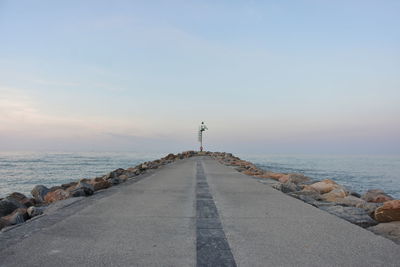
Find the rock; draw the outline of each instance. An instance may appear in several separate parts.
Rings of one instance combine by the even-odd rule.
[[[391,240],[400,245],[400,221],[392,221],[394,222],[383,223],[379,223],[378,225],[370,227],[367,229],[369,230],[376,234],[383,236]]]
[[[14,200],[12,200],[4,199],[0,201],[0,217],[6,216],[7,215],[11,213],[15,210],[19,208],[21,208],[21,204],[18,202]]]
[[[99,177],[97,178],[95,178],[88,181],[88,183],[92,185],[94,189],[94,191],[98,191],[99,190],[108,188],[112,186],[112,184],[110,182]]]
[[[129,176],[127,177],[131,177],[139,175],[142,172],[137,168],[129,168],[127,169],[125,174]]]
[[[125,170],[121,168],[119,168],[111,172],[104,177],[102,178],[109,179],[116,178],[121,175],[125,172]],[[141,166],[140,164],[139,166]]]
[[[383,205],[383,203],[377,203],[365,202],[364,200],[364,203],[357,204],[356,206],[357,208],[361,208],[365,210],[371,217],[374,217],[374,213],[377,208]]]
[[[25,208],[19,208],[17,209],[9,215],[3,217],[1,218],[7,221],[12,225],[20,224],[21,223],[25,222],[29,217],[27,213],[27,209]]]
[[[355,197],[351,195],[347,196],[343,198],[340,198],[335,201],[336,203],[348,206],[358,207],[361,208],[360,206],[365,205],[366,202],[363,200],[359,198]]]
[[[10,222],[9,221],[2,218],[0,218],[0,230],[5,227],[10,226],[11,226]]]
[[[66,190],[66,189],[77,185],[79,183],[77,182],[69,182],[71,183],[62,184],[61,187],[62,189]]]
[[[169,154],[165,157],[162,159],[169,160],[173,160],[177,157],[173,154],[171,153]]]
[[[128,176],[124,174],[119,176],[118,175],[118,179],[121,181],[119,182],[125,182],[128,178]]]
[[[359,226],[364,227],[364,228],[376,225],[379,222],[377,222],[371,218],[365,210],[359,208],[353,207],[333,206],[330,206],[326,207],[320,207],[320,209],[324,210],[339,217]]]
[[[341,188],[336,188],[331,191],[327,193],[323,194],[322,193],[322,197],[325,201],[334,202],[340,201],[342,199],[347,196],[348,193],[343,189]]]
[[[60,186],[54,186],[50,188],[49,191],[50,192],[51,192],[55,191],[59,189],[64,189]]]
[[[361,198],[366,201],[369,202],[377,203],[381,203],[392,200],[394,199],[383,191],[379,189],[370,189],[372,190],[368,190]]]
[[[5,198],[9,200],[12,199],[18,202],[24,206],[25,207],[29,207],[34,205],[35,203],[34,199],[26,197],[24,194],[18,192],[14,192]]]
[[[67,191],[62,189],[57,189],[57,190],[50,192],[49,192],[45,195],[44,199],[46,203],[50,203],[65,199],[69,198],[70,196],[70,192]]]
[[[375,210],[374,216],[375,220],[380,221],[378,222],[383,222],[400,221],[400,200],[391,200],[393,201],[388,201],[383,204],[383,206],[379,207]]]
[[[141,172],[143,172],[148,169],[148,166],[146,162],[141,164],[140,164],[135,167],[136,168]],[[122,173],[117,176],[117,177],[122,174],[124,173]],[[168,162],[173,162],[171,161],[165,161]]]
[[[300,191],[301,189],[297,184],[289,181],[283,184],[282,185],[282,190],[280,190],[284,193],[288,193],[291,192]]]
[[[313,197],[306,195],[300,195],[293,193],[288,193],[288,195],[289,195],[300,200],[301,200],[306,203],[309,204],[313,205],[314,201],[315,203],[316,201]]]
[[[361,195],[359,193],[352,191],[348,194],[357,198],[361,198]]]
[[[35,201],[39,203],[44,202],[44,198],[45,196],[50,190],[46,187],[42,185],[37,185],[32,189],[31,193],[35,200]]]
[[[279,179],[279,180],[281,183],[290,182],[297,184],[305,182],[310,181],[310,178],[307,177],[302,174],[293,173],[286,175],[282,175]]]
[[[278,180],[284,176],[288,175],[286,174],[280,173],[268,172],[264,172],[264,173],[257,175],[257,177],[262,178],[269,178],[273,179]]]
[[[311,180],[310,178],[302,174],[292,173],[293,174],[289,174],[289,181],[293,183],[298,184],[307,182]]]
[[[38,207],[32,206],[27,209],[28,216],[32,218],[40,215],[43,214],[43,213],[46,208],[47,207]]]
[[[95,191],[93,185],[92,185],[81,180],[77,185],[67,189],[66,191],[69,191],[72,197],[88,196],[93,195],[94,191]]]
[[[251,176],[256,176],[264,174],[262,173],[264,172],[256,168],[251,168],[249,169],[248,169],[242,172],[244,174]]]
[[[113,185],[117,185],[121,183],[121,180],[118,178],[111,178],[106,181],[108,181]]]
[[[319,193],[324,194],[329,192],[339,187],[339,185],[335,182],[329,179],[326,179],[319,182],[308,185],[309,187],[313,188],[319,192]]]
[[[308,203],[318,208],[327,207],[337,206],[337,203],[333,202],[323,201],[315,201],[311,203]]]
[[[322,200],[322,196],[316,191],[306,190],[303,190],[299,191],[290,193],[292,196],[297,195],[294,197],[298,196],[307,196],[313,198],[315,200]],[[300,197],[296,197],[298,198]]]

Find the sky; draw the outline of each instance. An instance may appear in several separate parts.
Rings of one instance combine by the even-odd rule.
[[[216,1],[100,1],[35,1],[14,1],[0,0],[0,150],[47,151],[180,151],[198,148],[197,132],[200,122],[204,120],[209,129],[203,137],[206,150],[249,153],[400,154],[400,0],[370,0]]]

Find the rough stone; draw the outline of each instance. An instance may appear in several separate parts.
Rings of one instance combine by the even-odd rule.
[[[69,183],[63,184],[61,185],[62,189],[66,190],[66,189],[77,185],[79,183],[77,182],[71,182]]]
[[[69,191],[72,197],[88,196],[93,195],[94,191],[95,191],[94,186],[81,180],[77,185],[67,189],[67,191]]]
[[[378,203],[364,202],[366,203],[361,203],[356,205],[357,208],[361,208],[367,211],[368,214],[372,217],[374,217],[374,213],[377,208],[383,205],[383,203]]]
[[[113,185],[117,185],[121,183],[121,182],[119,178],[111,178],[106,181],[108,181]]]
[[[169,160],[173,160],[177,157],[173,154],[171,153],[169,154],[162,159]]]
[[[294,173],[293,174],[289,174],[289,181],[293,183],[298,184],[308,182],[312,180],[308,177],[302,174]]]
[[[377,203],[381,203],[392,200],[394,199],[383,191],[379,189],[370,189],[372,190],[368,190],[361,198],[366,201],[369,202]]]
[[[352,206],[362,208],[359,206],[365,205],[366,203],[365,201],[361,199],[351,195],[345,197],[344,198],[340,198],[335,201],[336,203],[341,204],[348,206]]]
[[[303,183],[309,181],[310,179],[309,177],[305,176],[302,174],[295,173],[291,173],[291,174],[284,175],[279,178],[279,181],[283,183],[287,182],[291,182],[297,184]]]
[[[32,218],[40,215],[43,214],[43,213],[46,208],[47,207],[38,207],[32,206],[27,209],[28,216]]]
[[[18,202],[25,207],[29,207],[34,205],[35,203],[34,199],[29,198],[24,195],[24,194],[18,192],[14,192],[12,193],[5,198],[9,200],[14,200]]]
[[[268,172],[264,172],[264,173],[257,175],[256,176],[260,178],[269,178],[273,179],[278,180],[284,176],[288,175],[286,174],[280,173]]]
[[[318,192],[309,190],[302,190],[300,191],[289,193],[293,196],[299,198],[301,196],[305,196],[313,198],[315,200],[322,200],[322,196]]]
[[[350,195],[358,198],[361,198],[361,195],[358,193],[354,191],[352,191],[348,194]]]
[[[106,189],[112,186],[112,185],[109,181],[102,179],[104,178],[99,177],[98,178],[94,178],[88,181],[88,183],[92,185],[94,189],[94,191],[97,191],[102,189]]]
[[[0,230],[8,226],[12,226],[11,225],[9,221],[2,218],[0,218]]]
[[[309,187],[313,188],[319,192],[319,193],[324,194],[329,192],[339,187],[339,185],[335,182],[329,179],[326,179],[319,182],[308,185]]]
[[[377,234],[383,236],[391,240],[400,245],[400,221],[392,221],[394,222],[383,223],[379,223],[378,225],[370,227],[367,229]]]
[[[118,179],[122,182],[123,182],[127,181],[128,177],[128,176],[124,174],[119,176],[118,175]]]
[[[54,186],[50,188],[49,191],[50,192],[51,192],[55,191],[59,189],[64,189],[60,186]]]
[[[294,183],[288,181],[288,182],[281,184],[281,191],[284,193],[286,193],[298,191],[300,190],[300,187],[299,187]]]
[[[400,221],[400,200],[391,200],[393,201],[388,201],[383,204],[383,206],[379,207],[375,210],[374,216],[375,220],[380,221],[378,222],[383,222]]]
[[[20,224],[21,223],[25,222],[29,217],[27,213],[27,209],[25,208],[18,208],[10,214],[6,216],[5,216],[1,218],[7,221],[12,225]]]
[[[262,175],[263,172],[257,169],[248,169],[242,172],[242,173],[247,175],[252,176]]]
[[[343,189],[341,188],[336,188],[331,191],[322,195],[322,197],[325,201],[334,202],[340,201],[342,199],[347,196],[347,192]]]
[[[14,200],[12,200],[4,199],[0,201],[0,217],[6,216],[7,215],[11,213],[15,210],[21,207],[20,203]]]
[[[69,198],[70,196],[70,192],[67,191],[62,189],[57,189],[57,190],[50,192],[49,192],[45,195],[44,199],[46,203],[50,203],[65,199]]]
[[[347,207],[339,206],[335,205],[337,206],[320,207],[320,209],[324,210],[339,217],[359,226],[364,227],[364,228],[376,225],[378,222],[372,219],[364,209],[362,209],[354,207]]]
[[[40,202],[38,203],[44,202],[44,198],[45,196],[49,191],[49,189],[45,186],[41,185],[37,185],[32,189],[31,193],[35,200],[35,201]]]

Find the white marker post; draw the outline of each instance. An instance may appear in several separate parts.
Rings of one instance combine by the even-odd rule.
[[[198,140],[200,143],[200,149],[201,153],[203,151],[203,147],[202,136],[204,131],[209,129],[207,127],[204,123],[205,122],[202,122],[199,128],[198,136]]]

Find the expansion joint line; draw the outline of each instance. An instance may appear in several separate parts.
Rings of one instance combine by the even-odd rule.
[[[223,266],[236,267],[236,264],[224,232],[214,200],[209,190],[209,188],[201,161],[200,160],[196,162],[196,241],[197,263],[197,267],[210,266]]]

